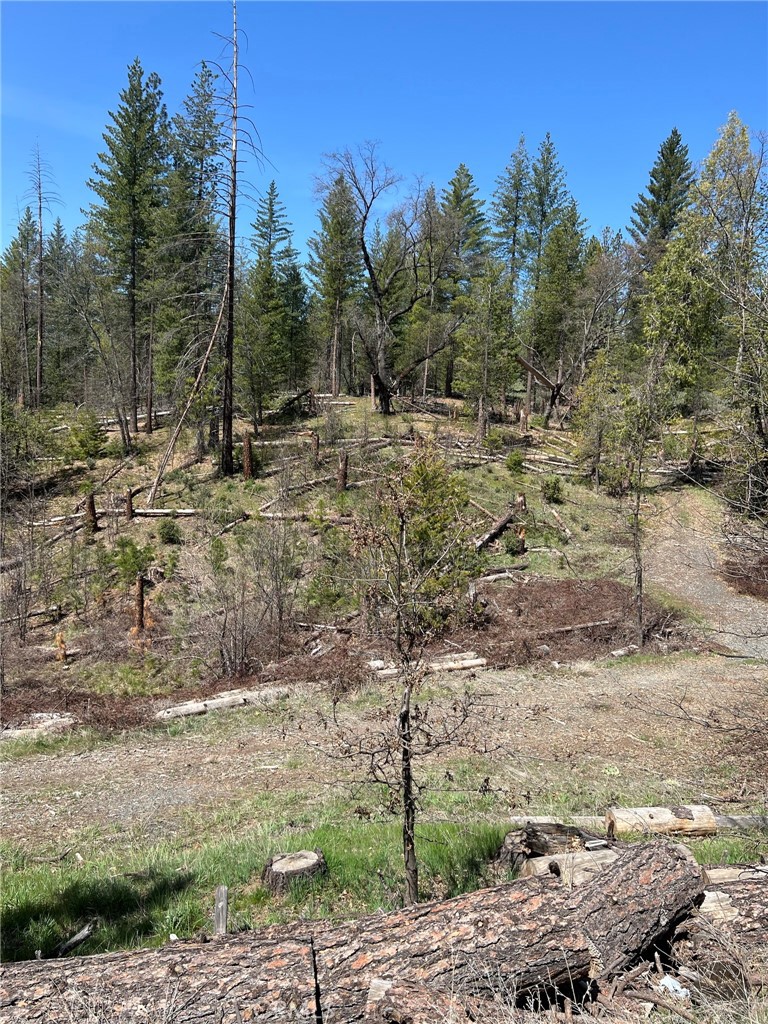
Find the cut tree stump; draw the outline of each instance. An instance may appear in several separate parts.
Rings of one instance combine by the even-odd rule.
[[[692,836],[708,836],[717,834],[718,828],[715,816],[711,809],[704,805],[690,805],[667,808],[663,807],[639,807],[631,808],[613,807],[606,812],[606,825],[609,836],[633,834],[658,834],[665,835],[684,834]]]
[[[444,1002],[446,997],[477,999],[478,1005],[497,1012],[501,1001],[527,1000],[543,990],[561,989],[566,994],[607,972],[617,975],[642,952],[665,939],[702,898],[701,871],[682,848],[658,840],[629,848],[593,882],[573,889],[553,876],[526,879],[450,899],[336,925],[307,921],[228,936],[213,943],[177,942],[160,949],[136,950],[60,961],[13,963],[0,966],[0,999],[6,1024],[66,1024],[82,1006],[98,1005],[100,1017],[115,1024],[133,1024],[172,1018],[175,1024],[232,1023],[247,1020],[269,1024],[301,1019],[341,1024],[371,1020],[372,987],[394,981]]]
[[[306,880],[327,873],[327,865],[322,850],[316,849],[312,851],[305,850],[292,853],[276,855],[268,861],[262,873],[262,882],[274,893],[286,892],[292,882],[305,879]]]

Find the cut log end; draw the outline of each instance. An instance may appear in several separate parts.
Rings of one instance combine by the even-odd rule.
[[[286,892],[291,883],[298,880],[308,879],[325,874],[327,870],[327,865],[323,853],[319,848],[313,851],[304,850],[293,853],[276,855],[267,862],[262,874],[262,882],[274,893]]]

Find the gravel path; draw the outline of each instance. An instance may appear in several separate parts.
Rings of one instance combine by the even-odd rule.
[[[647,581],[688,604],[701,616],[703,626],[714,640],[735,654],[768,661],[768,603],[757,598],[738,594],[728,586],[717,570],[722,556],[721,516],[717,509],[695,492],[687,490],[665,497],[649,530],[652,541],[648,546],[646,573]]]

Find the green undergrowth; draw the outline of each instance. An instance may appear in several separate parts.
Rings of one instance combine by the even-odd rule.
[[[55,863],[37,863],[6,844],[2,851],[4,869],[2,960],[32,959],[38,949],[44,957],[91,920],[98,922],[94,934],[78,951],[81,955],[140,946],[154,946],[167,942],[172,934],[184,939],[211,928],[215,887],[222,884],[229,886],[230,931],[301,919],[342,919],[401,906],[402,883],[401,836],[398,825],[363,822],[341,826],[337,823],[280,833],[269,825],[237,838],[225,836],[184,850],[169,841],[130,853],[98,852],[96,847],[81,862],[71,857]],[[504,839],[505,827],[482,824],[471,828],[452,825],[419,827],[420,893],[423,900],[448,897],[478,888],[489,880],[489,862]],[[269,857],[281,851],[322,848],[328,865],[327,876],[314,881],[296,883],[286,894],[273,895],[260,884],[261,873]]]

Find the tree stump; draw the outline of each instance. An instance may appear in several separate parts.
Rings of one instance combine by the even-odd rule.
[[[98,529],[98,521],[95,503],[95,496],[92,491],[86,496],[85,509],[85,521],[86,531],[90,534],[96,533]]]
[[[285,854],[279,854],[269,860],[262,873],[262,882],[274,893],[280,893],[285,892],[293,881],[304,879],[310,879],[315,876],[325,874],[327,870],[327,865],[323,853],[319,848],[313,851],[306,850]]]
[[[131,522],[134,518],[133,497],[133,493],[131,488],[128,488],[125,496],[125,513],[127,522]]]
[[[336,484],[336,489],[338,493],[344,492],[347,488],[348,478],[348,473],[349,453],[343,450],[339,457],[339,461]]]
[[[250,434],[245,434],[243,441],[243,476],[244,480],[249,480],[253,478],[253,465],[252,444]]]

